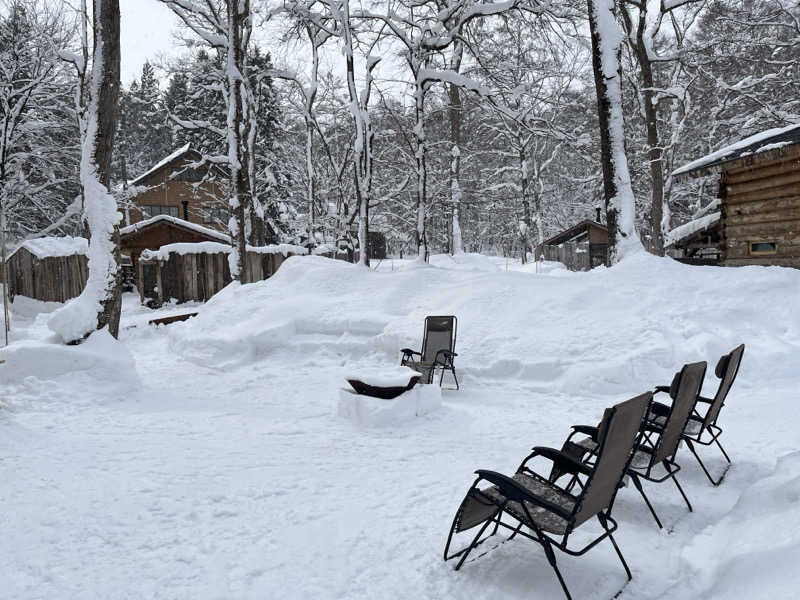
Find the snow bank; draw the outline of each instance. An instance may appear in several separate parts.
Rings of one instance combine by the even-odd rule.
[[[426,315],[453,314],[458,316],[457,369],[470,382],[515,378],[568,393],[624,394],[668,381],[681,364],[694,360],[713,361],[743,341],[749,347],[743,369],[773,381],[796,376],[786,358],[800,352],[800,315],[792,302],[770,302],[768,318],[762,301],[742,290],[767,290],[771,299],[800,297],[800,271],[776,267],[719,268],[686,266],[671,259],[638,254],[613,267],[575,273],[561,270],[543,274],[495,270],[465,270],[427,265],[391,271],[374,271],[322,257],[289,258],[271,279],[244,286],[230,285],[199,309],[199,317],[170,327],[170,347],[187,359],[203,365],[221,368],[311,348],[368,360],[370,364],[398,364],[400,348],[420,346]]]
[[[787,585],[786,575],[796,571],[800,548],[800,452],[793,452],[780,458],[773,473],[757,482],[744,492],[732,510],[717,523],[705,529],[684,550],[682,556],[689,570],[693,572],[692,582],[696,582],[696,588],[680,596],[687,597],[719,598],[724,597],[786,599],[797,598],[796,585]]]
[[[59,257],[75,255],[86,255],[88,252],[88,242],[86,238],[78,237],[65,236],[63,237],[44,237],[24,241],[17,249],[24,248],[30,252],[40,260],[52,257]]]
[[[45,381],[56,380],[62,376],[80,374],[88,376],[90,380],[112,382],[126,388],[137,388],[139,383],[135,361],[124,345],[116,340],[105,329],[95,332],[79,345],[68,346],[54,340],[50,341],[25,340],[14,343],[5,348],[0,349],[0,358],[6,361],[0,365],[0,382],[7,384],[21,383],[29,378]]]

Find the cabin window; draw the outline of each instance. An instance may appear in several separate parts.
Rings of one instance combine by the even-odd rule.
[[[777,243],[773,241],[751,241],[749,244],[750,255],[758,256],[761,255],[772,255],[777,253]]]
[[[146,218],[154,217],[160,215],[166,215],[174,217],[178,217],[178,206],[156,205],[144,205],[140,207],[143,214]]]
[[[203,209],[203,217],[204,223],[217,224],[227,224],[230,217],[230,209],[226,206],[220,206],[205,206]]]

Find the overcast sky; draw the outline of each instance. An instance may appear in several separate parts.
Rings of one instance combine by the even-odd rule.
[[[138,79],[143,64],[148,59],[152,62],[161,57],[176,55],[179,51],[174,48],[175,43],[172,33],[177,24],[177,17],[164,5],[156,0],[120,0],[121,22],[121,80],[126,89],[134,78]]]

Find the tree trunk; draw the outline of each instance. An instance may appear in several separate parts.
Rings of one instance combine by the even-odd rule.
[[[241,127],[243,122],[242,87],[242,74],[243,54],[241,46],[242,28],[249,17],[249,0],[227,0],[228,35],[227,66],[228,115],[227,124],[228,156],[231,173],[231,194],[230,203],[232,211],[229,227],[234,243],[234,248],[229,257],[231,275],[233,279],[247,283],[246,223],[245,214],[250,201],[249,179],[245,161]]]
[[[120,23],[119,0],[94,0],[92,13],[94,39],[89,104],[85,112],[80,173],[85,222],[90,235],[87,284],[80,295],[52,314],[48,324],[66,343],[78,342],[96,329],[107,327],[111,336],[118,337],[121,306],[121,283],[119,237],[119,224],[120,216],[116,202],[108,188],[111,172],[111,162],[118,107],[120,83]]]
[[[448,112],[451,140],[450,199],[452,207],[451,240],[451,252],[453,255],[463,253],[463,244],[461,224],[461,205],[462,193],[460,183],[460,169],[461,137],[463,106],[459,86],[449,82],[447,88],[449,99]],[[459,73],[463,55],[463,44],[459,41],[455,41],[453,51],[453,57],[450,67],[452,71]]]
[[[418,259],[422,261],[428,261],[428,251],[426,235],[426,186],[427,182],[426,161],[426,136],[424,126],[424,100],[425,92],[424,85],[417,77],[415,93],[415,126],[414,130],[416,147],[415,152],[415,158],[417,178],[416,199],[417,221],[416,225],[415,238]]]
[[[592,46],[592,59],[598,107],[601,147],[601,158],[604,181],[604,193],[607,213],[608,241],[607,265],[615,264],[628,248],[640,247],[634,224],[634,201],[624,144],[624,128],[622,106],[621,69],[619,58],[622,33],[616,22],[614,0],[588,0],[589,18]]]
[[[527,162],[523,141],[518,139],[519,150],[520,172],[520,184],[522,203],[522,211],[523,213],[521,226],[519,228],[521,248],[521,264],[527,263],[527,255],[530,245],[529,240],[531,224],[532,222],[531,217],[530,202],[528,193],[529,187],[529,178]]]

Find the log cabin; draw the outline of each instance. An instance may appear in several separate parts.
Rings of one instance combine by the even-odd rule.
[[[121,205],[124,225],[132,225],[144,220],[161,215],[173,217],[221,231],[226,231],[229,212],[227,185],[227,174],[218,166],[204,162],[201,154],[186,144],[128,183],[123,195],[128,200]]]
[[[718,240],[719,264],[726,266],[773,265],[800,268],[800,123],[785,127],[771,129],[749,137],[676,169],[673,173],[676,183],[700,177],[715,176],[719,178],[719,235]]]

